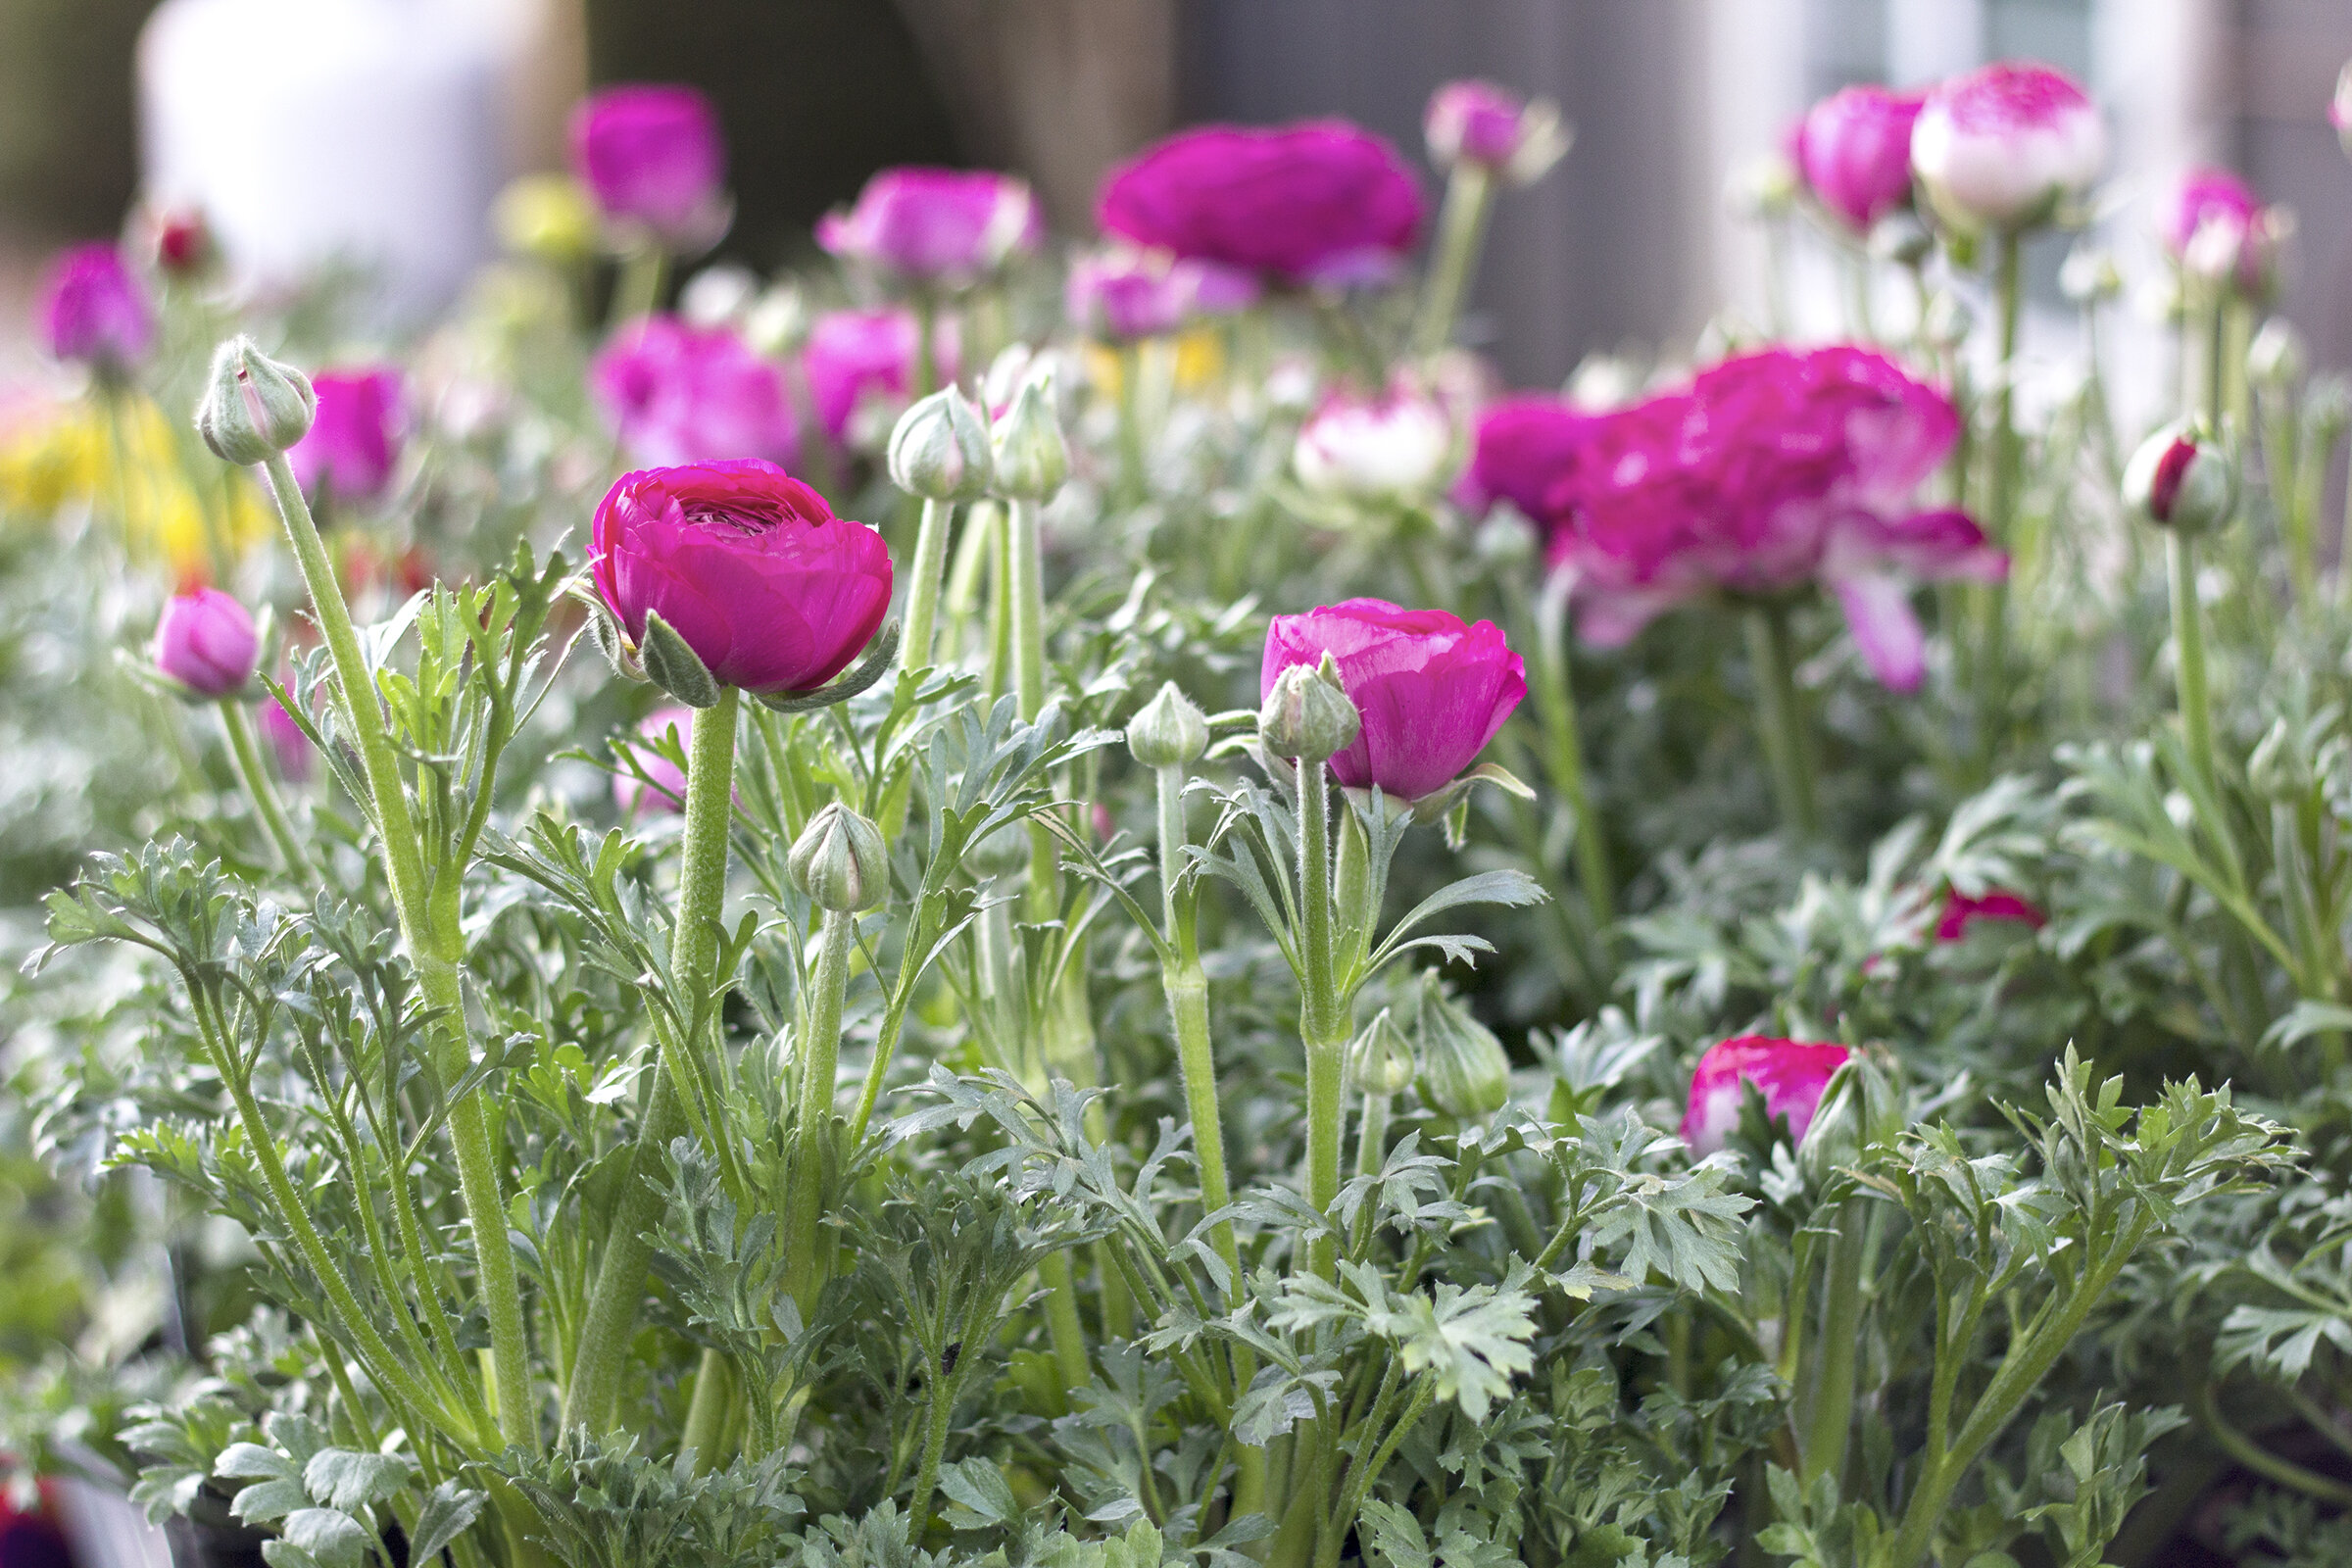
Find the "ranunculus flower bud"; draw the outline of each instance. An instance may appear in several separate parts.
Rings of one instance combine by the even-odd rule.
[[[1165,138],[1108,173],[1098,201],[1098,220],[1104,232],[1186,259],[1206,261],[1294,284],[1346,285],[1387,280],[1413,245],[1423,215],[1422,197],[1410,170],[1388,140],[1346,121],[1324,120],[1277,127],[1200,126]]]
[[[1719,1152],[1738,1125],[1743,1095],[1741,1083],[1753,1083],[1762,1095],[1771,1117],[1787,1121],[1791,1138],[1801,1142],[1830,1080],[1851,1055],[1850,1050],[1842,1045],[1806,1043],[1753,1035],[1725,1040],[1705,1053],[1694,1071],[1680,1136],[1695,1157]]]
[[[1394,1097],[1411,1085],[1420,1070],[1412,1043],[1393,1019],[1391,1009],[1384,1007],[1348,1047],[1347,1062],[1348,1081],[1363,1094],[1381,1097]]]
[[[1923,93],[1899,93],[1878,85],[1850,86],[1813,105],[1796,127],[1792,150],[1799,172],[1814,197],[1855,235],[1866,234],[1882,219],[1909,204],[1912,188],[1911,145],[1913,129],[1926,101]]]
[[[623,474],[600,504],[593,522],[590,562],[598,593],[633,648],[644,649],[649,615],[658,616],[715,681],[760,695],[813,691],[847,666],[878,630],[891,598],[892,572],[888,552],[874,529],[835,516],[821,495],[763,460],[743,460],[649,469]]]
[[[1352,745],[1361,731],[1361,715],[1339,682],[1337,671],[1326,660],[1324,665],[1298,663],[1268,673],[1259,717],[1259,739],[1269,755],[1320,764]]]
[[[1955,888],[1947,890],[1935,934],[1938,943],[1949,943],[1959,941],[1970,926],[1980,921],[2014,922],[2036,930],[2046,923],[2046,914],[2023,896],[2002,889],[1989,889],[1981,896],[1967,896]]]
[[[1367,399],[1342,392],[1328,396],[1301,427],[1294,447],[1293,467],[1300,483],[1311,492],[1368,502],[1406,502],[1433,494],[1444,486],[1453,449],[1452,432],[1444,407],[1410,387],[1395,387],[1379,398]]]
[[[643,780],[626,771],[615,771],[612,780],[613,801],[624,816],[633,816],[647,808],[675,813],[684,810],[686,771],[651,746],[673,729],[682,754],[688,744],[694,710],[677,705],[653,710],[636,728],[641,743],[635,755],[646,776]]]
[[[569,127],[572,169],[608,218],[639,229],[671,249],[694,250],[712,242],[725,227],[725,151],[714,111],[705,94],[688,86],[634,84],[612,87],[591,95],[574,111]]]
[[[216,258],[216,247],[202,212],[193,208],[175,208],[150,214],[146,223],[156,269],[168,277],[182,278],[195,276],[208,269]]]
[[[1487,1116],[1500,1108],[1509,1097],[1509,1058],[1499,1040],[1455,1000],[1447,996],[1433,975],[1425,978],[1415,1027],[1419,1047],[1421,1091],[1430,1103],[1446,1114],[1464,1121]]]
[[[73,247],[53,263],[42,295],[40,320],[45,346],[59,360],[82,364],[105,375],[119,375],[145,359],[153,344],[156,327],[154,313],[143,287],[124,265],[115,244],[101,242]]]
[[[812,816],[789,852],[788,870],[793,882],[820,907],[837,912],[859,912],[882,905],[889,893],[888,851],[877,825],[839,802],[829,804]]]
[[[1205,714],[1171,680],[1131,719],[1125,734],[1132,757],[1142,765],[1154,768],[1191,765],[1204,754],[1209,738]]]
[[[1054,377],[1050,366],[1027,374],[1007,410],[996,420],[992,433],[996,493],[1011,499],[1039,501],[1050,499],[1060,487],[1068,472],[1068,451],[1054,401]]]
[[[1415,802],[1441,791],[1468,767],[1526,695],[1523,660],[1508,648],[1500,630],[1489,620],[1469,625],[1446,611],[1410,611],[1377,599],[1356,599],[1302,614],[1276,616],[1269,627],[1261,667],[1261,690],[1269,700],[1292,670],[1312,670],[1327,658],[1361,723],[1330,758],[1339,782],[1353,789],[1377,786],[1392,800]]]
[[[2166,192],[2157,209],[2156,231],[2167,252],[2187,276],[2230,286],[2251,299],[2265,296],[2275,284],[2279,252],[2293,225],[2284,210],[2265,206],[2251,187],[2230,171],[2207,167],[2188,171]]]
[[[1172,258],[1164,253],[1140,251],[1124,245],[1081,257],[1071,265],[1065,286],[1065,312],[1071,321],[1092,335],[1120,341],[1169,334],[1197,318],[1232,314],[1254,304],[1262,292],[1255,275],[1212,263]]]
[[[863,266],[902,284],[934,289],[967,288],[1002,267],[1014,256],[1034,252],[1044,235],[1043,211],[1027,181],[1004,173],[918,167],[885,169],[869,177],[854,207],[821,218],[814,230],[818,245],[837,258]]]
[[[153,662],[161,672],[195,694],[216,699],[246,687],[254,672],[259,646],[256,626],[245,607],[230,595],[207,586],[169,599],[159,619],[152,647]]]
[[[892,432],[887,452],[887,466],[894,483],[908,494],[941,502],[975,500],[988,494],[995,474],[990,427],[984,414],[956,387],[952,384],[916,402],[900,418]]]
[[[660,314],[626,324],[598,354],[590,368],[590,391],[632,460],[659,466],[751,457],[781,464],[796,456],[800,425],[789,399],[782,368],[755,353],[729,326],[695,327]]]
[[[365,502],[378,498],[388,486],[400,448],[403,424],[401,376],[396,368],[381,366],[346,371],[324,371],[311,380],[318,404],[311,428],[287,453],[288,461],[304,491],[316,498],[329,495],[338,500]]]
[[[802,363],[816,416],[834,444],[880,445],[913,388],[919,328],[913,312],[898,308],[868,311],[832,311],[817,318],[809,329]],[[952,322],[942,319],[933,331],[934,366],[942,383],[955,380],[958,367],[957,340]]]
[[[1464,79],[1440,86],[1430,99],[1424,115],[1424,134],[1432,161],[1444,169],[1463,162],[1485,168],[1514,184],[1526,185],[1541,176],[1567,152],[1573,137],[1562,125],[1557,105],[1546,98],[1527,101],[1490,81]]]
[[[2190,535],[2206,532],[2225,524],[2234,513],[2238,495],[2236,462],[2225,443],[2192,421],[2180,421],[2159,430],[2140,446],[2127,466],[2122,484],[2124,503],[2144,520]]]
[[[1931,90],[1914,128],[1911,146],[1913,169],[1937,212],[1961,229],[2019,229],[2047,222],[2062,202],[2088,189],[2106,157],[2106,132],[2098,111],[2082,87],[2066,74],[2037,63],[1995,63],[1950,79]]]
[[[317,394],[302,371],[264,356],[249,336],[239,335],[220,344],[214,355],[207,390],[196,414],[196,425],[209,448],[225,462],[241,466],[262,465],[272,455],[290,450],[310,429],[317,413]]]

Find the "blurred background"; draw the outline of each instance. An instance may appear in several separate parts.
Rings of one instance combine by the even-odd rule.
[[[1992,57],[2039,56],[2084,75],[2111,111],[2117,153],[2106,237],[2130,265],[2149,249],[2147,204],[2155,184],[2192,160],[2229,164],[2301,216],[2283,305],[2325,366],[2352,364],[2352,177],[2322,117],[2336,68],[2352,51],[2352,3],[2324,0],[0,0],[0,310],[17,337],[41,256],[62,240],[116,232],[145,172],[151,184],[311,180],[320,207],[370,187],[351,171],[405,152],[415,192],[385,241],[440,257],[409,280],[412,315],[458,285],[465,252],[488,249],[478,212],[509,173],[561,164],[563,111],[586,81],[689,80],[713,94],[726,121],[740,213],[721,254],[768,266],[807,246],[809,221],[882,165],[914,161],[1010,166],[1034,178],[1060,229],[1084,233],[1102,167],[1177,122],[1345,114],[1382,129],[1418,157],[1420,107],[1438,82],[1476,74],[1559,100],[1580,140],[1560,171],[1501,209],[1476,295],[1474,327],[1514,383],[1557,383],[1588,352],[1687,338],[1726,302],[1754,311],[1756,230],[1731,218],[1724,190],[1810,100],[1849,81],[1923,82]],[[314,99],[293,114],[317,132],[264,154],[217,129],[262,99],[282,118],[308,74]],[[380,130],[410,121],[430,129],[429,148]],[[2036,265],[2052,306],[2058,239]]]

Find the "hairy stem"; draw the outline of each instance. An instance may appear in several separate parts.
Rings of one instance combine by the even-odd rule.
[[[1347,1032],[1333,967],[1333,885],[1330,860],[1329,764],[1320,758],[1298,760],[1301,980],[1301,1035],[1305,1054],[1307,1112],[1306,1198],[1315,1211],[1327,1214],[1339,1192],[1344,1118],[1342,1092]],[[1335,1276],[1336,1249],[1333,1238],[1323,1234],[1307,1250],[1303,1260],[1308,1271],[1327,1280]]]
[[[218,704],[235,770],[286,871],[297,881],[311,886],[318,879],[315,868],[291,825],[275,788],[261,761],[248,715],[240,702],[224,698]]]
[[[1814,838],[1820,833],[1811,740],[1794,678],[1791,639],[1784,606],[1752,607],[1745,615],[1749,653],[1758,694],[1761,736],[1771,770],[1774,791],[1784,827],[1795,837]]]
[[[915,552],[910,568],[911,578],[901,660],[903,667],[915,670],[931,664],[935,623],[941,595],[954,507],[952,502],[928,499],[923,503]]]
[[[823,1282],[818,1236],[826,1151],[830,1142],[842,1012],[857,921],[854,911],[826,909],[823,917],[819,958],[805,1012],[786,1233],[786,1283],[805,1316],[811,1312]]]

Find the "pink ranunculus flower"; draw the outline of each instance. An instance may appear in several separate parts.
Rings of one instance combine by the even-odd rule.
[[[1474,440],[1471,460],[1455,492],[1455,500],[1468,512],[1483,514],[1504,500],[1532,520],[1544,518],[1549,491],[1582,452],[1594,416],[1556,394],[1522,394],[1496,401],[1481,414]]]
[[[799,425],[780,366],[756,353],[732,326],[695,327],[669,316],[653,316],[625,325],[597,355],[588,372],[592,396],[631,460],[653,466],[673,466],[725,459],[758,458],[780,464],[791,460],[799,449]]]
[[[892,562],[878,533],[861,523],[835,517],[821,495],[768,462],[752,459],[645,469],[623,474],[600,504],[593,521],[590,560],[597,590],[633,646],[642,643],[648,612],[659,613],[720,682],[757,694],[812,691],[848,665],[879,628],[892,592]]]
[[[1318,664],[1327,652],[1334,658],[1344,690],[1358,709],[1362,724],[1354,743],[1329,760],[1340,784],[1353,789],[1377,786],[1391,799],[1411,802],[1436,794],[1464,772],[1526,695],[1523,662],[1489,620],[1469,625],[1445,610],[1410,611],[1378,599],[1355,599],[1301,614],[1276,616],[1269,627],[1261,668],[1261,697],[1270,693],[1282,670],[1295,664]]]
[[[310,430],[285,454],[300,485],[313,498],[327,494],[336,500],[366,502],[381,497],[391,480],[404,433],[402,383],[397,368],[376,366],[348,370],[322,372],[312,377],[318,405]]]
[[[1954,888],[1947,890],[1935,934],[1939,943],[1959,942],[1971,925],[1984,921],[2016,923],[2037,930],[2045,924],[2048,918],[2041,909],[2021,896],[2005,890],[1990,889],[1981,896],[1971,897]]]
[[[1481,80],[1461,80],[1440,85],[1427,104],[1423,123],[1425,140],[1433,161],[1442,169],[1470,163],[1523,186],[1540,176],[1566,152],[1570,138],[1560,123],[1557,106],[1545,100],[1529,101],[1494,83]]]
[[[1964,513],[1913,510],[1915,492],[1958,441],[1959,417],[1950,400],[1875,350],[1835,345],[1810,351],[1773,348],[1722,362],[1679,389],[1590,418],[1545,495],[1538,517],[1550,526],[1552,564],[1569,574],[1581,636],[1600,646],[1622,644],[1664,610],[1709,592],[1769,596],[1814,582],[1836,593],[1866,661],[1883,683],[1900,692],[1916,689],[1924,673],[1925,638],[1907,598],[1913,581],[1954,577],[1999,581],[2008,563]]]
[[[2247,183],[2230,171],[2206,167],[2191,169],[2162,195],[2156,218],[2156,232],[2171,259],[2189,272],[2230,284],[2251,298],[2266,294],[2275,280],[2278,252],[2288,221],[2279,210],[2267,207]]]
[[[910,310],[843,310],[824,313],[812,323],[801,362],[818,422],[836,446],[849,440],[861,408],[867,411],[875,437],[883,436],[910,399],[916,376],[917,318]],[[942,384],[957,374],[957,339],[952,323],[942,319],[933,332],[935,367]]]
[[[1850,1048],[1834,1044],[1814,1044],[1751,1035],[1726,1039],[1704,1054],[1695,1068],[1679,1136],[1694,1155],[1702,1157],[1720,1151],[1738,1126],[1745,1083],[1755,1084],[1774,1119],[1786,1119],[1792,1141],[1802,1141],[1830,1080],[1851,1055]]]
[[[1408,501],[1442,489],[1454,446],[1447,413],[1434,398],[1409,385],[1397,385],[1371,399],[1345,391],[1329,394],[1302,425],[1294,445],[1293,467],[1301,485],[1312,492],[1363,501]]]
[[[291,713],[277,698],[271,696],[260,705],[260,728],[270,743],[276,759],[279,775],[287,781],[298,784],[309,781],[314,767],[314,747]]]
[[[1881,86],[1849,86],[1812,106],[1797,126],[1792,142],[1794,161],[1807,187],[1823,207],[1858,235],[1868,232],[1879,220],[1909,204],[1913,180],[1911,151],[1913,129],[1925,104],[1924,93],[1899,93]]]
[[[257,628],[245,607],[230,595],[207,586],[169,599],[159,619],[152,646],[153,661],[162,673],[192,692],[216,699],[245,687],[253,675],[258,653]]]
[[[2045,222],[2061,201],[2084,192],[2100,172],[2108,146],[2100,114],[2081,84],[2055,68],[2034,63],[1996,63],[1950,79],[1932,89],[1914,126],[1911,144],[1912,167],[1936,211],[1962,228],[2015,229]]]
[[[675,813],[684,810],[686,772],[652,746],[673,728],[682,754],[688,746],[694,710],[684,706],[668,706],[652,710],[637,726],[636,758],[646,776],[643,780],[626,770],[613,773],[612,787],[614,803],[624,816],[633,816],[646,808]]]
[[[1165,138],[1108,173],[1098,200],[1098,219],[1104,231],[1134,243],[1297,284],[1348,285],[1385,280],[1394,275],[1417,236],[1423,216],[1423,198],[1411,172],[1390,142],[1345,120],[1322,120],[1276,127],[1201,126]]]
[[[1077,258],[1069,270],[1063,298],[1069,321],[1094,336],[1125,342],[1174,332],[1197,318],[1236,313],[1256,302],[1262,289],[1254,275],[1210,263],[1175,259],[1162,252],[1142,252],[1122,244]]]
[[[853,208],[824,216],[815,226],[816,241],[826,252],[907,285],[940,289],[965,288],[998,270],[1014,256],[1034,252],[1044,236],[1043,211],[1027,181],[996,172],[906,167],[881,170],[868,179]]]
[[[156,328],[155,313],[143,286],[126,268],[115,244],[101,242],[73,247],[58,257],[49,271],[41,299],[40,321],[45,346],[59,360],[84,364],[104,373],[119,374],[145,359],[153,344]]]
[[[568,127],[572,168],[607,218],[642,230],[672,249],[698,249],[715,239],[725,224],[725,150],[714,110],[703,92],[684,85],[633,84],[610,87],[589,96],[574,111]]]

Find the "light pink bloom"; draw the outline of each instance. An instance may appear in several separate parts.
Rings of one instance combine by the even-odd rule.
[[[1549,169],[1567,150],[1570,135],[1561,126],[1557,106],[1546,100],[1530,101],[1491,81],[1462,79],[1440,86],[1428,101],[1422,126],[1432,161],[1446,170],[1461,162],[1481,167],[1518,184],[1529,183]]]
[[[590,369],[590,391],[632,460],[659,466],[746,457],[785,463],[799,448],[799,423],[788,396],[782,368],[757,354],[731,326],[694,327],[667,316],[656,316],[625,325],[598,355]]]
[[[853,208],[820,218],[815,232],[818,245],[837,258],[860,264],[903,283],[937,288],[964,288],[999,269],[1012,256],[1034,252],[1044,235],[1043,211],[1027,182],[1004,173],[906,166],[880,171],[869,178]]]
[[[1445,409],[1430,397],[1408,386],[1396,386],[1375,399],[1340,391],[1327,396],[1301,427],[1295,444],[1293,466],[1300,484],[1312,492],[1366,501],[1407,500],[1437,491],[1442,486],[1452,450],[1452,431]]]
[[[1173,333],[1197,318],[1236,313],[1255,303],[1262,290],[1254,275],[1211,263],[1174,259],[1163,253],[1114,246],[1079,258],[1071,265],[1065,287],[1065,313],[1073,324],[1096,336],[1119,341]]]
[[[1911,145],[1914,126],[1925,104],[1925,94],[1895,92],[1884,87],[1863,85],[1846,88],[1815,104],[1800,122],[1793,138],[1794,161],[1807,186],[1822,205],[1856,234],[1865,233],[1882,218],[1909,204],[1912,188]]]
[[[1829,1082],[1852,1054],[1847,1047],[1750,1035],[1724,1040],[1702,1055],[1694,1072],[1679,1135],[1695,1157],[1719,1152],[1738,1125],[1745,1082],[1754,1084],[1774,1120],[1786,1120],[1792,1141],[1802,1141]]]
[[[2106,131],[2098,111],[2079,82],[2051,67],[2029,63],[1998,63],[1957,76],[1932,89],[1912,132],[1911,155],[1914,170],[1939,214],[1964,227],[2018,228],[2045,222],[2060,201],[2088,189],[2107,156]]]
[[[2232,172],[2203,166],[2189,171],[2163,194],[2156,217],[2157,235],[2176,264],[2197,275],[2228,282],[2251,298],[2266,294],[2275,280],[2278,255],[2288,222],[2281,211],[2265,206],[2255,191]]]

